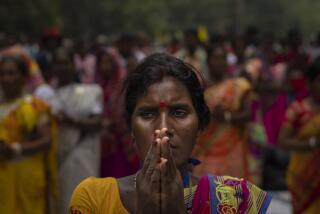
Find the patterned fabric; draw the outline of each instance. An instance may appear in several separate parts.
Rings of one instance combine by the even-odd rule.
[[[287,181],[288,187],[292,195],[294,213],[317,213],[320,209],[320,173],[319,169],[320,159],[320,151],[319,149],[306,152],[292,152],[287,174]],[[285,124],[292,126],[296,134],[296,138],[306,141],[311,137],[320,135],[320,114],[311,111],[311,109],[306,99],[305,100],[293,102],[286,112],[285,120]]]
[[[248,151],[246,126],[241,124],[223,123],[221,122],[211,121],[207,128],[202,132],[199,138],[194,151],[194,156],[202,162],[202,164],[194,168],[194,174],[201,176],[211,173],[218,175],[229,175],[237,177],[248,178]],[[211,112],[212,110],[213,112],[216,106],[221,106],[223,110],[231,112],[236,112],[240,110],[243,101],[251,90],[251,86],[249,82],[242,78],[236,78],[232,79],[229,79],[217,85],[212,86],[205,91],[205,100]]]
[[[1,191],[0,198],[0,213],[17,213],[36,214],[49,213],[48,199],[54,203],[51,208],[56,208],[57,198],[56,171],[55,153],[56,149],[56,128],[53,122],[51,128],[52,134],[51,148],[49,152],[40,152],[33,155],[13,160],[0,160],[0,187]],[[28,95],[9,104],[0,104],[0,140],[8,144],[15,142],[26,142],[25,137],[34,131],[35,127],[47,122],[51,122],[50,112],[48,106],[40,100],[34,97]]]
[[[235,213],[243,214],[241,213],[255,214],[266,213],[268,207],[271,201],[271,196],[254,185],[250,183],[243,179],[239,179],[228,176],[219,176],[207,175],[209,176],[202,177],[198,185],[195,195],[192,213],[195,214],[237,214]]]
[[[194,214],[227,214],[238,213],[259,214],[265,213],[269,205],[271,199],[270,195],[243,179],[239,179],[226,176],[215,176],[209,175],[201,178],[197,186],[188,187],[184,189],[185,206],[188,212]],[[69,214],[74,214],[116,214],[125,214],[129,213],[125,208],[121,201],[117,182],[115,178],[96,178],[90,177],[78,185],[73,194],[70,204]]]

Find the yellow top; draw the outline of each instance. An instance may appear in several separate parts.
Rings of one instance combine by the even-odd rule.
[[[101,178],[89,177],[79,184],[75,190],[72,196],[70,204],[70,213],[79,214],[112,214],[128,214],[130,213],[126,210],[121,201],[118,185],[116,179],[111,177],[105,178]]]
[[[83,181],[78,185],[73,193],[69,207],[70,207],[70,214],[127,214],[129,213],[124,206],[121,201],[118,184],[116,178],[111,177],[105,178],[101,178],[89,177]],[[185,206],[188,207],[192,205],[188,203],[192,199],[196,190],[197,186],[192,186],[192,189],[186,188],[184,190],[184,194]]]

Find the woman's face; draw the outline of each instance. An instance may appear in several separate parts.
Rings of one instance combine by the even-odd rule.
[[[224,76],[227,70],[227,66],[226,55],[225,51],[221,48],[216,48],[218,49],[215,49],[209,59],[208,64],[209,71],[212,79],[220,78]]]
[[[133,113],[131,122],[132,128],[132,133],[134,137],[142,160],[145,158],[150,145],[155,140],[154,133],[156,129],[166,128],[173,134],[170,137],[170,145],[175,162],[178,167],[187,162],[196,141],[199,129],[199,123],[197,114],[187,89],[180,81],[172,77],[166,77],[160,82],[152,84],[142,96],[138,99],[137,104]]]
[[[3,63],[2,63],[0,67],[0,84],[2,88],[4,95],[12,97],[13,96],[17,96],[21,94],[25,82],[25,78],[22,73],[22,72],[19,71],[18,67],[14,61],[7,61]]]
[[[100,75],[104,78],[109,78],[111,76],[113,69],[113,62],[111,56],[110,56],[106,54],[102,56],[101,55],[101,59],[98,66],[98,71]]]
[[[68,59],[66,58],[60,58],[62,59],[57,59],[54,64],[55,73],[60,82],[68,82],[73,81],[73,80],[75,77],[75,72],[73,63]]]

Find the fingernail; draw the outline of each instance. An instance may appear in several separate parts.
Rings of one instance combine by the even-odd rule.
[[[161,158],[161,162],[164,164],[165,164],[169,161],[165,158]]]
[[[167,142],[169,142],[169,137],[164,137],[164,141]]]

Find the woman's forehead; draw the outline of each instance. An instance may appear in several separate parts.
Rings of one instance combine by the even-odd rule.
[[[18,66],[17,63],[12,60],[8,60],[8,61],[1,62],[0,67],[0,71],[3,70],[17,71],[18,70]]]
[[[174,77],[164,77],[162,81],[154,83],[147,88],[145,92],[140,98],[137,103],[137,105],[144,103],[148,103],[159,104],[164,102],[166,105],[170,103],[175,103],[179,102],[190,103],[192,102],[190,96],[190,94],[185,85]]]

